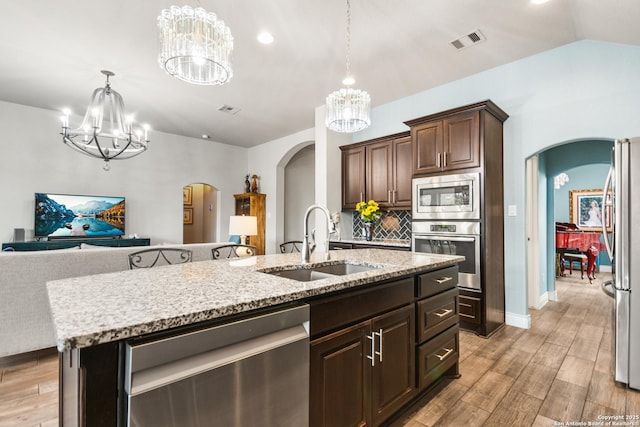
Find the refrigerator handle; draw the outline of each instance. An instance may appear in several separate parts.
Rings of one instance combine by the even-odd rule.
[[[614,216],[613,207],[613,200],[607,204],[606,204],[609,187],[610,187],[613,174],[614,170],[612,166],[609,170],[607,177],[605,181],[602,199],[603,201],[603,214],[606,212],[606,208],[611,205],[612,209],[610,215],[610,220],[613,220]],[[607,235],[606,221],[604,221],[604,215],[603,215],[602,226],[602,231],[604,243],[608,254],[610,259],[613,259],[613,251]]]

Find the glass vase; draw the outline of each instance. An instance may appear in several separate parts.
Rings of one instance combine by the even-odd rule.
[[[363,222],[363,234],[367,242],[368,241],[372,241],[373,235],[373,223],[369,222],[365,222],[364,224]]]

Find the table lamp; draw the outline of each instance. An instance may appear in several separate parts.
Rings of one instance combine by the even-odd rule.
[[[257,216],[246,216],[231,216],[229,224],[229,235],[241,235],[241,244],[249,244],[248,236],[257,235]]]

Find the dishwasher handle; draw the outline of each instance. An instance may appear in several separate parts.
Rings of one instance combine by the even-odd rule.
[[[127,373],[125,381],[125,392],[132,397],[197,375],[259,354],[303,340],[309,341],[309,336],[305,327],[301,323],[300,325],[214,350],[133,373]]]
[[[175,336],[148,341],[140,341],[132,340],[127,343],[125,350],[125,361],[127,372],[133,373],[221,348],[302,324],[309,326],[310,310],[307,303],[295,306],[263,313],[232,322]]]

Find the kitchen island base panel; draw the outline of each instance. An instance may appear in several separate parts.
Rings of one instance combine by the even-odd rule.
[[[457,276],[438,294],[424,296],[418,288],[418,278],[441,269],[447,269],[461,261],[461,256],[422,255],[390,250],[362,249],[338,251],[329,263],[374,266],[366,271],[325,278],[311,282],[301,282],[263,273],[264,269],[288,269],[300,259],[293,254],[253,257],[250,263],[240,264],[225,260],[179,265],[49,282],[47,287],[61,355],[60,400],[62,426],[134,426],[128,420],[128,395],[134,382],[127,375],[128,345],[143,347],[148,344],[195,335],[200,332],[236,324],[303,304],[309,304],[311,323],[303,327],[314,341],[364,322],[369,330],[359,338],[368,353],[359,360],[367,366],[370,388],[361,396],[369,401],[368,426],[385,425],[419,395],[416,358],[418,346],[432,341],[437,333],[452,319],[458,320],[451,307]],[[416,322],[418,300],[426,309],[426,341],[418,343]],[[337,323],[327,322],[314,332],[314,306],[332,318],[331,313],[352,312],[347,316],[334,316]],[[265,378],[266,395],[283,394],[278,392],[278,378],[267,377],[267,369],[260,369],[251,376]],[[200,340],[188,340],[190,348],[198,349],[186,355],[181,347],[177,361],[182,366],[183,359],[202,356]],[[309,424],[315,419],[314,398],[306,398]],[[313,364],[304,371],[312,375],[305,388],[309,391],[314,387]],[[133,372],[144,372],[157,366],[136,363]],[[155,305],[152,313],[134,311],[133,307],[149,306],[150,301]],[[238,403],[235,399],[215,412],[223,414]],[[312,346],[308,342],[295,353],[313,353]],[[157,367],[164,368],[167,351],[155,351],[163,361]],[[449,355],[447,362],[457,366],[457,352]],[[437,374],[456,374],[443,364]],[[116,295],[107,284],[112,281],[120,283]],[[185,376],[168,383],[170,387],[192,377]],[[204,388],[208,390],[229,387],[207,384]],[[85,315],[85,308],[93,308],[91,315]],[[157,286],[170,278],[170,285]],[[325,266],[328,261],[316,262],[317,266]],[[443,375],[436,375],[433,379],[437,383]],[[171,293],[174,299],[166,300],[167,293]],[[266,418],[261,425],[270,425]],[[446,319],[434,324],[436,318]],[[338,375],[330,381],[340,381]],[[427,302],[433,298],[433,307]],[[160,407],[171,406],[165,402]]]

